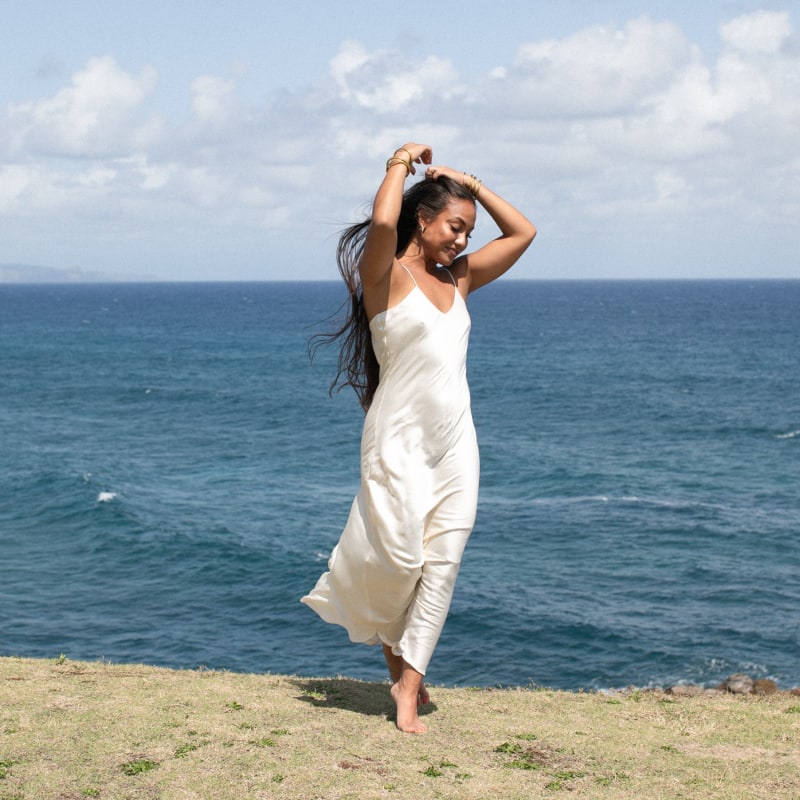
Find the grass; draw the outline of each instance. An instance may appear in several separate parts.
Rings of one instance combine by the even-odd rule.
[[[432,689],[433,701],[425,718],[430,732],[423,736],[399,734],[392,723],[388,685],[341,678],[316,679],[72,662],[63,656],[52,661],[0,658],[0,800],[156,800],[263,800],[351,800],[412,797],[469,800],[571,797],[638,800],[800,798],[800,708],[797,697],[784,692],[765,697],[725,695],[679,698],[643,690],[613,695],[518,689]]]

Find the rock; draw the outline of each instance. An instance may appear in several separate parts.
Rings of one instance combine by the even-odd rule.
[[[768,679],[760,679],[754,681],[752,691],[754,694],[761,695],[772,695],[778,693],[778,687],[775,681]]]
[[[800,687],[796,687],[792,689],[791,689],[789,693],[792,696],[800,696]]]
[[[694,697],[703,694],[704,690],[702,687],[695,685],[687,684],[689,685],[677,685],[666,689],[666,693],[678,697]]]
[[[717,687],[721,690],[736,694],[748,694],[753,692],[754,683],[752,678],[748,675],[742,673],[738,673],[730,676]]]

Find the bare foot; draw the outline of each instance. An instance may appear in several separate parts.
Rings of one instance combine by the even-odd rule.
[[[393,684],[390,691],[397,707],[396,727],[403,732],[420,734],[427,732],[427,727],[419,718],[417,710],[420,694],[418,688],[413,685],[413,681],[404,681],[401,677],[401,680]],[[412,684],[409,688],[408,683]]]
[[[391,680],[394,685],[402,679],[404,661],[402,657],[394,654],[390,646],[383,644],[383,653],[390,675]],[[420,681],[417,702],[418,706],[426,705],[430,703],[430,697],[427,689],[422,681]]]

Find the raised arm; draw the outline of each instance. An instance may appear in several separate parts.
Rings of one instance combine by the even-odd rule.
[[[446,167],[428,167],[427,173],[429,177],[438,177],[444,175],[467,186],[473,193],[477,201],[488,213],[500,230],[501,235],[477,250],[460,257],[459,261],[466,261],[466,276],[468,291],[472,292],[498,278],[514,265],[532,242],[537,232],[535,227],[525,216],[509,203],[472,176]]]
[[[415,174],[415,163],[430,164],[432,157],[431,147],[423,144],[407,143],[396,151],[387,163],[386,174],[376,194],[373,204],[371,219],[358,267],[362,285],[367,291],[388,279],[397,249],[397,226],[400,214],[405,181],[408,174]]]

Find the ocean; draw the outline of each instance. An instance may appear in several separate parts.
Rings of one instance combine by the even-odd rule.
[[[430,683],[453,686],[546,686],[571,690],[695,683],[713,685],[736,671],[775,680],[784,688],[800,683],[800,281],[556,282],[502,280],[471,297],[470,386],[481,454],[482,480],[477,522],[464,559],[451,612],[429,670]],[[1,285],[0,302],[0,654],[317,676],[342,675],[378,681],[386,676],[379,649],[350,643],[343,629],[326,625],[299,601],[323,571],[357,490],[361,412],[351,391],[328,396],[336,354],[330,347],[308,360],[308,337],[327,328],[344,295],[335,282],[279,283]]]

